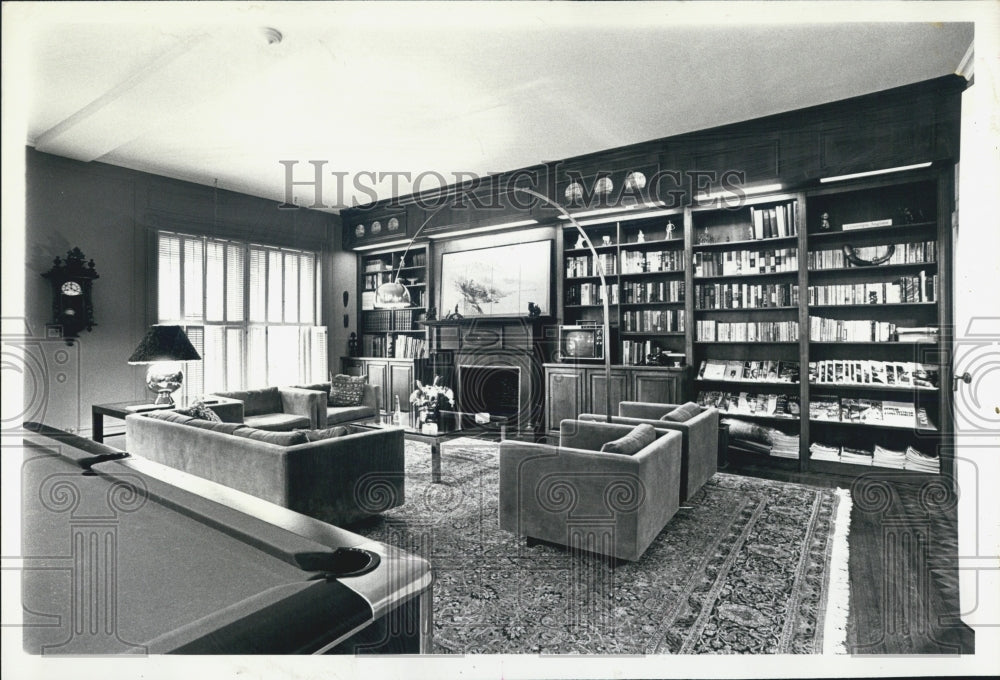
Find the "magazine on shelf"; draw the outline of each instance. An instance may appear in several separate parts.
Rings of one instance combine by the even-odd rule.
[[[709,359],[705,368],[704,377],[707,380],[721,380],[725,378],[726,370],[726,362],[722,360]]]
[[[730,360],[726,363],[725,374],[725,380],[738,381],[742,379],[743,367],[743,362],[738,360]]]
[[[778,378],[779,382],[791,383],[795,383],[799,381],[800,365],[798,361],[781,361],[779,365],[778,374]]]
[[[914,427],[916,424],[916,409],[914,404],[909,402],[884,400],[882,405],[883,407],[883,422],[887,425],[905,427]]]
[[[939,369],[937,365],[916,363],[912,371],[913,384],[918,387],[929,388],[937,388],[939,385]]]
[[[819,420],[840,421],[840,405],[838,396],[828,395],[817,395],[810,398],[809,411],[809,418],[812,420]]]

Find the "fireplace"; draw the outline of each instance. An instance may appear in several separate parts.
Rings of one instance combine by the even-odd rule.
[[[507,416],[510,426],[516,429],[520,407],[520,369],[515,366],[497,366],[463,365],[459,367],[459,387],[458,398],[460,411],[472,413],[486,412],[496,416]]]

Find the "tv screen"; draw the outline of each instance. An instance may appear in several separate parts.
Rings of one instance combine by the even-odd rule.
[[[596,351],[595,332],[592,330],[572,330],[565,332],[563,340],[563,354],[568,357],[581,358],[596,358]]]

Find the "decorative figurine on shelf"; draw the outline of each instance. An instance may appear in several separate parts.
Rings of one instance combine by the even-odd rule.
[[[437,314],[436,307],[432,306],[427,309],[426,315],[426,321],[433,321],[437,320]]]
[[[586,247],[586,243],[583,235],[581,233],[578,237],[574,246],[577,249],[582,249]]]
[[[537,318],[541,316],[541,308],[533,302],[529,301],[528,304],[528,312],[529,318]]]
[[[602,238],[602,243],[604,246],[608,246],[612,245],[612,239],[610,235],[604,235]]]
[[[673,238],[673,235],[676,228],[672,221],[668,221],[666,228],[666,237],[668,240]]]
[[[459,312],[459,305],[460,304],[456,303],[454,311],[448,314],[446,318],[448,320],[457,320],[465,317]]]
[[[358,341],[357,334],[353,331],[350,335],[348,343],[348,350],[349,356],[353,357],[358,356]]]
[[[637,239],[637,243],[644,243],[645,241],[645,237],[643,231],[640,229],[638,233]]]
[[[903,207],[900,211],[900,216],[902,224],[912,224],[924,221],[925,217],[924,211],[921,209],[912,209],[908,207]]]
[[[712,238],[709,234],[707,225],[702,231],[698,239],[698,243],[703,245],[713,243]]]
[[[820,230],[830,230],[831,226],[829,213],[823,212],[820,217]]]
[[[754,228],[752,224],[748,224],[747,229],[746,240],[755,240]]]

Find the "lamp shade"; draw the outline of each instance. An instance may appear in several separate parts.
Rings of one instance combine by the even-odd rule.
[[[386,282],[382,284],[376,289],[375,302],[375,307],[385,309],[401,309],[411,306],[411,298],[408,290],[398,279],[391,282]]]
[[[160,362],[170,362],[200,360],[202,358],[193,346],[181,326],[173,325],[152,325],[136,349],[127,361],[131,364],[146,364]]]

